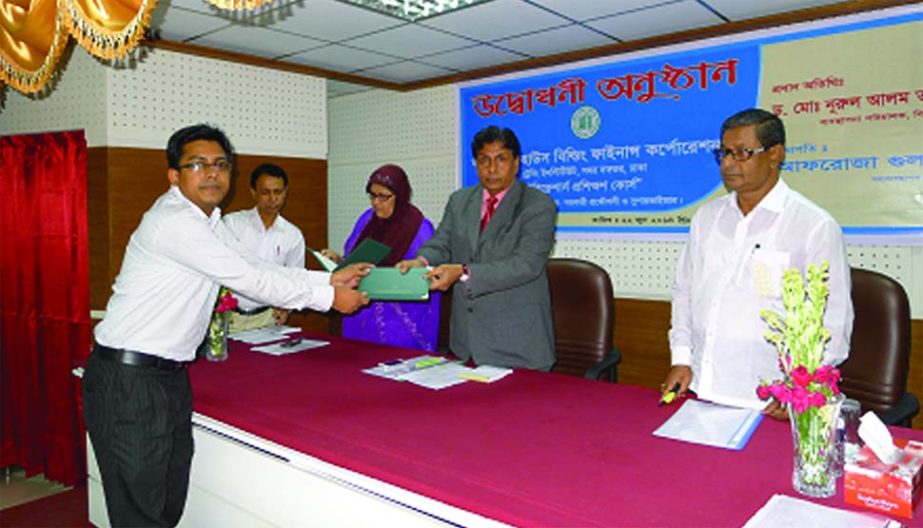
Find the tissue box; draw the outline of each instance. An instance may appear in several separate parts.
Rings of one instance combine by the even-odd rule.
[[[923,442],[894,439],[895,445],[903,450],[903,456],[896,464],[883,464],[866,445],[862,447],[857,455],[846,461],[844,468],[844,497],[846,503],[864,507],[891,515],[912,518],[913,510],[921,495],[921,466],[923,466]]]

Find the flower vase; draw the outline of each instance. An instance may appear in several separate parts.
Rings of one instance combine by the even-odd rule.
[[[789,403],[789,416],[792,429],[794,459],[792,481],[794,489],[803,495],[820,498],[831,497],[836,493],[836,429],[839,410],[844,398],[841,394],[828,399],[826,404],[820,407],[810,406],[798,413]]]
[[[208,329],[208,343],[206,351],[206,356],[209,361],[223,361],[227,359],[228,355],[228,344],[227,340],[229,324],[230,312],[214,313]]]

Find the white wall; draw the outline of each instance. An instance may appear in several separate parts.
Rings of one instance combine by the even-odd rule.
[[[239,153],[327,159],[326,83],[325,79],[187,55],[164,50],[136,50],[136,60],[125,67],[107,65],[89,55],[80,47],[76,47],[60,74],[59,81],[45,98],[30,98],[8,88],[5,107],[0,114],[0,133],[8,134],[85,128],[89,147],[108,146],[163,149],[171,133],[186,125],[207,122],[223,128]]]
[[[377,90],[332,98],[328,107],[331,146],[329,161],[330,178],[329,191],[330,212],[328,238],[332,247],[341,249],[359,213],[369,206],[364,190],[365,183],[373,168],[385,163],[398,163],[407,171],[415,192],[414,202],[434,223],[438,223],[448,194],[456,188],[455,154],[457,126],[455,88],[446,86],[406,93]],[[581,258],[595,262],[607,270],[612,278],[616,297],[669,300],[676,265],[683,242],[621,241],[587,239],[558,241],[553,256]],[[867,245],[848,245],[850,265],[882,272],[900,281],[910,296],[913,318],[923,318],[923,247]]]

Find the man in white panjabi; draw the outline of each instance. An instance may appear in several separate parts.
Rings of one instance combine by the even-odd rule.
[[[830,214],[787,185],[779,176],[785,153],[785,131],[781,119],[769,112],[750,108],[728,118],[721,127],[721,146],[715,153],[728,194],[703,205],[693,217],[689,239],[680,258],[672,298],[672,320],[669,335],[672,365],[661,388],[666,392],[677,386],[680,397],[689,389],[703,399],[735,406],[759,409],[776,418],[785,418],[786,412],[774,401],[767,405],[756,396],[755,389],[761,380],[771,381],[781,376],[776,348],[764,338],[766,326],[759,313],[765,309],[784,313],[781,297],[782,272],[789,267],[804,271],[809,264],[829,263],[829,295],[824,322],[832,337],[826,348],[824,362],[835,365],[847,359],[853,318],[850,271],[841,229]]]

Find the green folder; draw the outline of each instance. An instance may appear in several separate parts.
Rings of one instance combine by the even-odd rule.
[[[377,264],[388,255],[391,250],[389,246],[368,238],[367,238],[353,249],[350,253],[333,271],[337,271],[354,263],[364,263]]]
[[[411,268],[403,275],[398,268],[392,267],[372,268],[368,275],[362,279],[358,287],[358,291],[367,292],[370,300],[383,301],[425,301],[429,299],[429,281],[422,276],[427,272],[427,268]]]
[[[323,267],[326,271],[331,272],[337,271],[353,263],[365,263],[378,264],[392,249],[388,246],[371,239],[365,239],[339,264],[325,257],[319,252],[309,247],[308,249]]]

